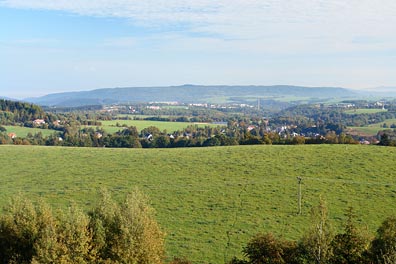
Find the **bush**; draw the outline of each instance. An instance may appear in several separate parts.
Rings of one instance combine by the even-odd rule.
[[[87,214],[73,205],[65,211],[60,211],[54,216],[50,207],[41,201],[36,206],[30,201],[20,196],[12,199],[8,206],[3,209],[3,213],[0,217],[0,258],[3,263],[108,263],[133,263],[152,264],[163,263],[164,255],[164,236],[159,227],[153,218],[153,211],[148,205],[147,198],[137,190],[127,196],[123,203],[115,203],[106,190],[101,193],[102,198],[98,206],[91,213]]]
[[[377,235],[371,244],[370,251],[372,258],[373,262],[378,263],[396,263],[396,217],[388,217],[382,224],[377,231]]]
[[[127,196],[124,202],[120,204],[114,202],[107,191],[103,191],[101,201],[99,205],[94,211],[90,213],[91,221],[90,225],[94,235],[93,240],[101,262],[110,260],[122,263],[148,263],[153,264],[158,263],[162,263],[164,258],[164,235],[160,230],[158,225],[152,218],[153,211],[148,206],[147,198],[142,193],[135,191]]]
[[[285,263],[282,257],[283,253],[283,250],[280,243],[275,238],[271,233],[263,235],[256,235],[248,244],[243,251],[250,261],[254,263]]]
[[[366,249],[368,238],[364,237],[360,230],[357,227],[355,221],[355,216],[353,213],[352,208],[350,208],[347,213],[347,221],[345,226],[344,233],[338,234],[335,236],[332,242],[333,255],[331,259],[331,263],[337,264],[352,263],[364,263],[367,258],[366,255]]]
[[[311,209],[310,216],[310,225],[308,229],[307,229],[299,243],[299,247],[303,258],[307,260],[310,263],[328,263],[329,258],[332,256],[332,252],[331,243],[333,239],[332,227],[329,221],[328,215],[328,211],[327,206],[324,200],[320,197],[319,204]]]

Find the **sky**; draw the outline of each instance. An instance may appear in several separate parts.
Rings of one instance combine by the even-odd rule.
[[[116,87],[151,86],[163,86],[189,84],[216,85],[270,85],[283,84],[313,86],[331,86],[360,89],[384,86],[396,88],[396,0],[176,0],[0,0],[0,96],[23,98],[67,91],[77,91]]]

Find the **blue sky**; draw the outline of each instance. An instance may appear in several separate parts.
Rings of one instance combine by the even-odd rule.
[[[286,84],[313,86],[334,86],[359,89],[381,86],[396,86],[396,0],[227,0],[118,0],[102,0],[98,1],[82,0],[0,0],[0,96],[22,98],[66,91],[90,90],[95,88],[193,84],[232,84],[261,85]]]

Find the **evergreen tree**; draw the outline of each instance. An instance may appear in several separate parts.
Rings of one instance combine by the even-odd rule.
[[[365,262],[365,252],[368,246],[367,239],[363,236],[361,232],[357,227],[355,220],[356,217],[354,213],[352,208],[349,208],[347,215],[347,221],[345,226],[344,233],[338,234],[335,236],[331,244],[333,251],[333,255],[331,259],[331,263],[338,264],[357,264]]]

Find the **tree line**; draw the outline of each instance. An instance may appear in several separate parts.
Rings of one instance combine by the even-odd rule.
[[[364,124],[375,122],[394,116],[394,112],[383,112],[372,114],[345,114],[342,109],[334,109],[329,107],[309,105],[297,106],[284,110],[269,119],[254,115],[244,116],[243,114],[229,113],[219,115],[219,111],[210,109],[190,110],[192,116],[188,117],[180,114],[185,110],[179,108],[167,110],[177,112],[180,116],[166,117],[139,117],[147,120],[185,122],[216,120],[227,125],[216,127],[209,127],[201,128],[192,125],[182,130],[170,132],[162,131],[154,127],[148,127],[139,132],[135,128],[119,124],[121,131],[111,134],[100,128],[102,120],[110,120],[122,118],[106,111],[90,110],[85,109],[77,112],[46,112],[38,106],[25,103],[4,100],[0,101],[0,144],[23,144],[57,146],[104,147],[127,148],[163,148],[241,145],[268,144],[357,144],[360,138],[343,133],[348,124],[362,118],[366,120]],[[55,134],[45,137],[41,134],[29,134],[25,137],[11,138],[2,125],[17,125],[57,130]],[[380,140],[380,145],[391,146],[396,145],[395,134],[394,130],[388,129],[379,133],[376,138],[369,139],[373,142]],[[43,120],[44,124],[38,124],[33,121],[35,117]]]
[[[127,127],[113,134],[108,133],[99,127],[89,127],[80,129],[78,126],[69,126],[65,127],[57,133],[44,137],[40,132],[34,135],[30,133],[24,138],[20,137],[12,138],[8,135],[6,131],[0,132],[0,144],[33,145],[62,146],[87,147],[135,148],[168,148],[191,147],[227,146],[236,145],[253,145],[266,144],[287,145],[310,144],[356,144],[360,143],[351,136],[342,133],[339,135],[333,132],[329,132],[324,136],[317,134],[310,137],[296,135],[287,130],[280,132],[272,131],[268,131],[263,127],[256,127],[251,129],[246,127],[199,127],[195,125],[191,125],[185,129],[168,133],[153,126],[148,127],[138,132],[137,128],[133,126]]]
[[[36,204],[21,196],[14,197],[8,205],[4,207],[0,217],[0,263],[32,264],[44,263],[81,263],[135,263],[150,264],[163,263],[165,258],[164,249],[164,234],[153,217],[153,209],[148,206],[147,198],[140,191],[136,190],[127,195],[124,201],[120,203],[115,202],[108,191],[104,190],[100,194],[100,201],[95,208],[86,213],[80,209],[76,205],[72,205],[66,210],[53,211],[49,205],[41,201]]]
[[[24,123],[35,119],[42,118],[47,115],[42,109],[42,108],[36,105],[28,103],[11,101],[9,100],[0,99],[0,118],[1,124],[5,125],[7,124]]]
[[[328,216],[328,212],[325,204],[322,199],[317,207],[312,208],[310,226],[299,241],[292,241],[277,237],[271,233],[260,233],[254,236],[242,249],[243,258],[234,257],[228,264],[266,264],[264,263],[286,264],[392,264],[396,263],[396,217],[392,216],[385,219],[377,231],[375,237],[370,237],[357,223],[356,217],[352,208],[349,208],[346,214],[346,219],[343,230],[339,233],[335,233]]]

